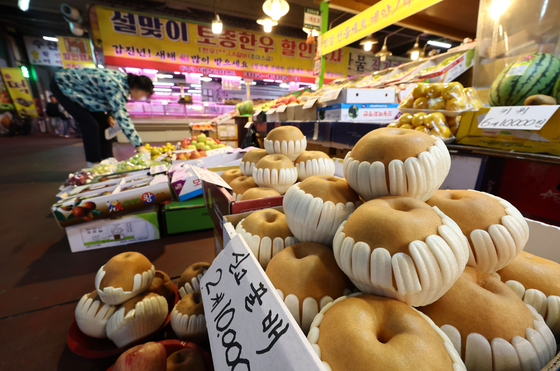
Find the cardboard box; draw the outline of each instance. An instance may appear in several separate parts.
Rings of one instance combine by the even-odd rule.
[[[74,197],[70,197],[57,203],[52,206],[52,212],[60,227],[65,227],[98,219],[103,219],[135,210],[148,205],[158,205],[164,202],[172,199],[172,192],[170,188],[167,175],[156,175],[147,185],[136,188],[126,189],[144,184],[146,180],[139,180],[136,182],[124,183],[118,186],[109,194],[105,195],[85,196],[81,195]]]
[[[165,233],[169,235],[200,230],[212,229],[214,226],[213,222],[206,208],[203,195],[182,202],[172,201],[162,206],[162,219],[164,226]]]
[[[397,102],[392,104],[337,104],[330,106],[318,108],[318,115],[320,121],[337,121],[350,122],[354,121],[363,122],[371,122],[392,123],[397,117],[399,113]]]
[[[280,106],[277,108],[272,108],[267,111],[266,112],[266,122],[276,122],[289,121],[288,110],[288,106]]]
[[[536,131],[520,130],[498,130],[478,129],[479,120],[483,120],[483,115],[487,114],[490,108],[483,108],[478,111],[472,112],[466,112],[463,116],[456,137],[457,143],[466,145],[470,145],[514,151],[536,153],[549,153],[555,155],[560,155],[560,110],[557,111],[544,126],[541,130]]]
[[[67,227],[66,231],[71,250],[73,252],[77,252],[86,251],[147,241],[156,240],[160,238],[160,228],[158,220],[158,206],[150,206],[133,212],[106,219],[95,220],[87,223]]]
[[[318,104],[316,101],[313,105],[307,108],[304,108],[304,104],[288,106],[288,116],[290,120],[297,121],[317,121],[317,110]]]
[[[216,228],[213,228],[214,235],[215,251],[215,255],[217,256],[224,248],[222,233],[221,229],[219,232]]]
[[[358,104],[381,103],[396,103],[396,94],[394,88],[375,89],[369,88],[347,88],[341,90],[340,93],[336,99],[331,101],[324,102],[329,105],[340,104]]]
[[[245,153],[241,153],[239,148],[234,149],[228,146],[228,147],[207,151],[207,157],[203,157],[198,159],[190,160],[174,160],[170,169],[176,164],[184,164],[192,166],[203,167],[209,167],[218,166],[238,160],[240,162],[244,154]]]
[[[222,140],[237,139],[238,137],[237,125],[233,123],[229,123],[231,124],[223,124],[217,125],[217,136],[219,140]]]
[[[462,55],[447,65],[417,76],[418,81],[428,79],[430,83],[436,83],[440,82],[445,83],[452,81],[472,67],[474,63],[474,55],[475,49],[456,53]],[[437,65],[447,58],[453,55],[455,53],[446,53],[429,61]]]
[[[190,165],[184,165],[172,173],[170,181],[174,193],[179,201],[184,201],[202,195],[202,182],[194,172]],[[238,162],[232,166],[216,167],[208,168],[208,170],[216,172],[220,174],[227,170],[239,168],[239,162]]]
[[[227,189],[205,181],[203,179],[202,184],[203,192],[206,206],[216,228],[219,230],[223,230],[223,217],[228,215],[263,209],[282,205],[283,196],[266,198],[262,199],[242,201],[235,201],[232,195]]]
[[[235,228],[239,222],[253,213],[255,211],[251,211],[232,215],[228,215],[224,216],[224,227],[222,233],[223,238],[222,241],[222,246],[226,246],[230,241],[237,233],[235,232]],[[283,206],[276,206],[271,208],[283,213],[284,213]],[[231,227],[227,224],[230,223]]]

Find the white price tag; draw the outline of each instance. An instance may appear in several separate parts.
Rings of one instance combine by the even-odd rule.
[[[276,108],[271,108],[273,109],[269,109],[266,113],[267,115],[271,115],[275,113],[276,112]]]
[[[276,108],[276,112],[281,113],[285,112],[287,108],[287,106],[285,105],[281,106],[280,106]]]
[[[154,166],[151,166],[150,169],[150,174],[153,175],[160,173],[163,173],[168,171],[168,167],[165,165],[158,165]]]
[[[478,128],[483,129],[512,130],[540,130],[548,121],[558,108],[558,105],[550,106],[522,106],[500,107],[492,107],[484,117],[479,117]]]
[[[334,100],[336,100],[340,94],[342,88],[336,88],[338,89],[333,89],[326,92],[322,95],[319,101],[322,102],[326,102]]]
[[[162,154],[159,156],[155,158],[155,162],[156,161],[160,162],[164,160],[168,155],[169,154],[166,153]]]
[[[253,122],[247,122],[244,127],[245,129],[249,129],[253,124]]]
[[[254,117],[260,115],[262,111],[263,110],[258,110],[254,112],[253,115]]]
[[[307,102],[303,105],[302,109],[307,109],[311,108],[315,104],[318,99],[319,98],[315,97],[307,100]]]
[[[204,169],[197,167],[191,167],[191,168],[193,172],[199,179],[204,181],[210,183],[214,184],[218,186],[223,187],[227,189],[232,190],[232,189],[217,173]]]
[[[304,371],[323,371],[324,367],[303,333],[281,300],[275,289],[242,237],[237,234],[217,257],[200,282],[206,321],[215,369],[219,371],[231,370]]]

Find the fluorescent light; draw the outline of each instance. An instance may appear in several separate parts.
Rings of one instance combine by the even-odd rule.
[[[152,69],[143,69],[143,72],[147,74],[157,74],[158,72],[158,70]]]
[[[201,84],[190,84],[190,88],[201,88]]]
[[[243,80],[239,83],[244,84],[245,84],[245,81]]]
[[[204,102],[203,105],[204,106],[206,107],[210,105],[206,102]]]
[[[169,74],[157,74],[156,77],[159,78],[173,78],[173,75]]]
[[[101,64],[98,64],[97,67],[101,69],[102,69],[106,68]]]
[[[208,82],[212,81],[212,78],[208,77],[200,77],[200,80],[204,82]]]
[[[197,76],[199,77],[204,75],[200,73],[190,73],[191,77],[192,76],[198,77]]]
[[[290,85],[286,83],[282,83],[278,86],[281,88],[289,88],[290,86]]]
[[[18,4],[19,8],[23,11],[27,11],[29,8],[30,0],[18,0]]]
[[[174,72],[173,73],[173,74],[178,75],[182,74],[180,73],[182,72],[176,71]]]
[[[174,83],[170,82],[153,82],[153,85],[166,86],[174,86]]]
[[[187,92],[192,94],[194,93],[199,94],[202,92],[199,90],[188,90]]]
[[[429,45],[437,47],[445,48],[449,48],[453,45],[452,44],[444,42],[438,41],[430,40],[426,43]]]
[[[279,83],[283,83],[285,81],[281,80],[275,80],[275,82]]]
[[[159,92],[172,92],[172,89],[170,88],[155,88],[152,90]]]
[[[126,72],[131,73],[136,73],[136,74],[141,72],[141,69],[140,68],[126,67],[125,68]]]
[[[269,79],[263,79],[263,81],[268,82],[275,82],[275,80]]]
[[[219,75],[214,74],[210,74],[207,76],[211,77],[218,78],[234,79],[242,79],[242,77],[238,76]]]
[[[252,85],[256,85],[257,84],[254,80],[251,84]]]
[[[55,37],[43,36],[43,39],[47,41],[58,42],[58,38]]]

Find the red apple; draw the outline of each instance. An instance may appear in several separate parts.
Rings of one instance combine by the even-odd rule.
[[[96,204],[92,202],[85,202],[80,206],[89,210],[95,210],[96,208]]]
[[[202,157],[198,151],[194,151],[190,153],[190,159],[198,159]]]
[[[164,346],[161,344],[153,342],[147,342],[149,343],[139,345],[132,348],[123,353],[117,360],[113,368],[114,371],[166,371],[167,367],[167,354]]]
[[[289,99],[289,103],[293,103],[297,102],[297,98],[293,95],[291,95],[287,98]]]
[[[178,154],[176,159],[179,160],[185,160],[187,159],[185,155],[185,153],[180,153]]]
[[[190,348],[185,348],[170,355],[167,359],[167,371],[206,371],[206,366],[204,360],[198,351],[194,349]]]
[[[218,139],[214,139],[214,140],[216,143],[217,144],[221,144],[220,140]]]
[[[187,148],[187,146],[191,144],[191,138],[186,138],[181,141],[181,145],[180,145],[183,149]]]
[[[77,206],[75,206],[72,210],[74,217],[78,218],[86,216],[88,214],[89,210],[83,207]]]
[[[198,137],[196,136],[192,136],[191,141],[192,142],[193,141],[197,142],[198,141]]]

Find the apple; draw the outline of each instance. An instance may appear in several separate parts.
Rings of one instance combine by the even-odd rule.
[[[227,146],[224,144],[220,144],[216,147],[219,148],[223,148]]]
[[[198,134],[197,141],[200,142],[206,142],[207,138],[205,134],[200,134],[199,136]]]
[[[295,103],[297,102],[297,98],[293,95],[291,95],[288,97],[289,103]]]
[[[114,371],[166,371],[167,367],[167,354],[165,348],[161,343],[149,342],[148,343],[139,345],[132,348],[123,353],[117,360],[113,368]]]
[[[186,348],[173,353],[167,358],[167,371],[206,371],[206,366],[204,360],[199,352],[194,349],[190,348]]]
[[[206,151],[213,149],[208,145],[206,145],[202,148]]]
[[[197,136],[195,136],[193,135],[191,139],[193,141],[191,142],[195,142],[198,141]]]
[[[205,142],[198,142],[196,146],[197,146],[197,149],[200,149],[205,147],[206,146]]]
[[[81,206],[86,209],[91,210],[95,210],[96,208],[96,204],[92,202],[86,202],[81,205]]]
[[[182,140],[180,145],[183,149],[187,147],[191,144],[191,138],[186,138]]]
[[[207,154],[205,150],[203,149],[199,149],[198,152],[201,157],[207,157]]]
[[[192,144],[186,147],[188,148],[185,149],[197,149],[197,146],[193,144]]]
[[[202,157],[198,151],[192,151],[190,155],[190,159],[198,159]]]
[[[178,160],[186,160],[187,158],[186,159],[185,153],[179,153],[176,158]]]
[[[214,140],[216,144],[221,144],[220,140],[218,139],[216,139]]]
[[[74,217],[79,218],[86,216],[88,215],[89,210],[83,207],[77,206],[75,206],[72,210]]]
[[[215,149],[217,148],[217,144],[215,142],[211,142],[209,145],[209,146],[211,149]]]

